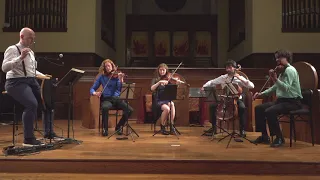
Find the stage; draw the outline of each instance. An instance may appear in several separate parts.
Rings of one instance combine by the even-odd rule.
[[[81,121],[75,121],[74,127],[75,135],[75,139],[83,141],[81,144],[63,144],[60,149],[51,150],[25,156],[2,156],[0,162],[0,173],[73,173],[96,174],[182,174],[209,175],[257,175],[262,174],[266,175],[315,176],[320,174],[319,167],[320,155],[320,150],[319,145],[312,146],[311,144],[302,142],[293,143],[293,147],[289,148],[289,139],[286,139],[285,146],[278,148],[272,148],[268,145],[255,145],[244,140],[244,142],[236,142],[232,140],[228,149],[226,148],[229,138],[218,143],[219,136],[211,142],[211,137],[201,135],[207,127],[177,127],[181,134],[178,140],[175,135],[166,136],[159,134],[153,137],[153,131],[150,124],[136,124],[132,122],[132,126],[141,137],[138,137],[133,134],[135,142],[132,141],[130,136],[125,140],[117,140],[116,136],[109,138],[100,136],[98,130],[88,129],[81,127]],[[0,125],[0,143],[1,149],[6,146],[11,145],[12,137],[12,125]],[[63,137],[67,135],[67,120],[56,120],[55,125],[63,129]],[[254,140],[259,134],[250,132],[247,135],[248,139]],[[19,135],[17,146],[21,146],[23,136]],[[61,135],[59,128],[55,128],[57,134]],[[113,129],[109,129],[109,135],[115,131]],[[41,138],[38,132],[35,132],[37,137]],[[22,131],[21,125],[18,132]],[[43,124],[39,121],[39,125]]]

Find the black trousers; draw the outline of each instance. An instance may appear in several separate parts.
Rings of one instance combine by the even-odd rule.
[[[290,99],[280,98],[273,102],[269,102],[262,104],[259,105],[255,107],[255,115],[256,131],[258,132],[262,132],[262,135],[267,136],[266,124],[268,121],[268,124],[271,137],[272,136],[276,135],[278,137],[282,137],[282,135],[277,117],[278,115],[286,113],[289,113],[289,111],[296,110],[301,108],[301,104],[300,100],[296,99]]]
[[[128,119],[131,115],[133,111],[133,108],[128,104],[122,100],[118,97],[105,97],[107,98],[103,98],[101,102],[102,114],[102,126],[107,132],[108,128],[108,112],[111,107],[113,107],[121,109],[123,112],[122,117],[119,122],[116,126],[116,130],[117,129],[125,124]]]
[[[37,113],[38,103],[43,111],[43,107],[41,101],[41,95],[39,83],[37,82],[36,78],[29,77],[25,78],[19,78],[7,79],[5,85],[5,89],[10,96],[15,100],[21,104],[24,108],[22,115],[22,119],[24,131],[24,138],[27,139],[31,138],[35,138],[34,133],[34,121],[37,120]],[[43,122],[46,135],[50,132],[50,127],[52,127],[52,121],[49,121],[52,116],[52,111],[44,111],[44,117]]]
[[[245,129],[246,119],[246,112],[245,114],[246,107],[243,101],[239,99],[240,100],[237,100],[238,109],[239,121],[239,128],[240,130],[244,130]],[[216,103],[209,105],[210,119],[211,122],[213,127],[215,127],[216,123],[216,112],[218,104]],[[244,96],[243,97],[244,99]]]

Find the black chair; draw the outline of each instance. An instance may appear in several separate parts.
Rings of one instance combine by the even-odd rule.
[[[15,147],[16,141],[16,137],[21,134],[24,134],[22,133],[18,133],[17,135],[18,127],[19,123],[18,125],[16,106],[16,101],[9,95],[8,94],[6,91],[2,91],[2,96],[4,97],[6,96],[12,99],[13,104],[12,111],[10,112],[1,112],[1,116],[6,115],[12,116],[12,131],[13,129],[12,134],[12,143]]]
[[[279,122],[288,123],[290,123],[290,147],[292,147],[292,136],[294,136],[294,140],[296,143],[296,135],[295,122],[305,122],[309,123],[311,136],[312,140],[312,144],[314,147],[314,132],[313,128],[312,111],[312,99],[313,91],[310,89],[302,89],[301,91],[303,98],[301,101],[302,105],[302,108],[297,110],[291,111],[287,114],[285,114],[278,116],[278,119],[285,116],[289,116],[289,121],[281,120],[279,120]],[[307,119],[303,119],[302,116],[307,116]]]
[[[121,110],[121,109],[114,107],[112,107],[109,109],[108,115],[115,115],[116,117],[116,124],[118,124],[118,120],[119,110]],[[103,122],[101,123],[102,110],[102,106],[100,105],[102,105],[101,101],[101,97],[100,99],[99,116],[99,125],[98,130],[99,128],[99,132],[100,134],[100,129],[104,128],[103,127],[102,125],[104,124],[101,124],[105,122]],[[113,113],[109,113],[111,111],[116,111],[116,113],[112,114]]]

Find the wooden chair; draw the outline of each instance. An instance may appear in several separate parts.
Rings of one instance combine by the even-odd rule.
[[[12,143],[15,147],[16,141],[16,137],[21,134],[24,134],[22,133],[18,133],[17,135],[18,127],[18,122],[16,114],[16,103],[14,99],[6,92],[8,91],[2,91],[2,95],[5,96],[9,96],[14,101],[13,106],[13,111],[11,112],[6,112],[8,113],[1,112],[1,116],[6,115],[12,116],[13,120],[12,127]]]
[[[296,129],[295,122],[304,122],[309,123],[311,139],[312,140],[312,144],[314,147],[314,135],[312,111],[312,103],[313,91],[317,89],[318,85],[318,77],[316,69],[310,64],[306,62],[300,61],[301,62],[294,63],[293,66],[295,67],[299,74],[300,85],[303,98],[301,101],[302,103],[302,108],[297,110],[291,111],[289,113],[280,115],[278,118],[280,122],[285,123],[289,123],[290,125],[290,147],[292,147],[292,138],[294,138],[295,143],[296,141]],[[282,120],[284,116],[289,116],[289,121],[285,120]],[[307,116],[307,118],[302,118],[302,116]]]

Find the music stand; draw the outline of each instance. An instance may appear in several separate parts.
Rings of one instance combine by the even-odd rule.
[[[241,140],[236,140],[236,134],[239,137],[244,139],[256,145],[258,145],[257,144],[250,140],[244,137],[243,137],[239,134],[235,132],[235,108],[233,105],[233,119],[232,123],[233,125],[232,132],[230,133],[224,130],[228,135],[227,135],[218,141],[219,142],[226,138],[230,136],[230,138],[226,148],[228,148],[232,138],[239,142],[244,142],[240,139]],[[227,94],[226,98],[230,100],[234,101],[234,99],[238,97],[238,92],[232,84],[233,83],[226,83],[226,85],[228,89],[230,92],[231,93]],[[224,119],[226,110],[226,106],[224,109],[223,121]],[[212,138],[212,140],[214,136],[213,134]]]
[[[52,144],[52,138],[50,137],[52,134],[53,115],[55,106],[54,104],[55,100],[55,96],[53,95],[55,91],[56,86],[53,84],[57,83],[50,77],[46,78],[45,78],[41,81],[43,81],[41,85],[43,90],[42,92],[43,104],[43,108],[42,117],[43,123],[48,124],[49,124],[49,143]],[[47,112],[49,114],[49,118],[48,122],[45,121],[46,117],[45,117]],[[46,127],[45,125],[44,128]],[[45,130],[46,132],[46,129]]]
[[[120,94],[120,98],[124,98],[123,96],[124,92],[126,92],[124,101],[125,101],[127,105],[127,110],[129,105],[128,99],[129,101],[129,96],[130,94],[130,99],[135,99],[134,96],[134,92],[133,88],[137,88],[135,87],[135,83],[131,83],[127,82],[122,84],[125,86],[126,86],[122,91]],[[138,138],[139,136],[129,123],[129,121],[127,118],[125,125],[120,128],[111,135],[108,138],[108,139],[112,137],[114,135],[120,132],[122,132],[124,127],[126,127],[128,133],[128,129],[130,129],[130,133],[125,134],[126,136],[131,135],[132,141],[135,142],[135,140],[132,134],[132,131]],[[122,137],[121,139],[123,139]],[[140,92],[141,94],[141,91]]]
[[[68,116],[68,127],[67,138],[63,141],[68,144],[74,143],[72,142],[79,144],[83,142],[78,140],[74,139],[73,114],[73,87],[76,82],[83,76],[85,71],[74,68],[73,68],[69,70],[69,71],[57,84],[57,86],[62,86],[69,87],[69,91]],[[70,138],[70,121],[72,120],[72,124],[73,138]],[[72,114],[72,118],[71,117]]]
[[[220,99],[217,94],[217,88],[215,87],[204,87],[204,91],[201,92],[199,89],[200,92],[198,92],[198,97],[201,98],[206,98],[205,102],[213,102],[220,103]],[[219,126],[215,124],[212,124],[212,127],[208,130],[207,131],[213,130],[211,131],[213,131],[218,128],[222,130],[223,131],[228,133],[228,132]],[[208,132],[204,132],[201,136],[205,135]],[[214,136],[214,131],[212,134],[212,140]]]
[[[164,86],[164,90],[163,88],[160,97],[159,95],[159,100],[162,101],[169,101],[170,103],[171,104],[173,100],[176,100],[177,98],[177,85],[175,84],[168,84]],[[180,133],[172,123],[171,115],[172,111],[171,109],[171,105],[169,106],[170,110],[169,117],[170,133],[171,132],[173,131],[178,139],[179,139],[178,134],[180,134]],[[160,130],[156,132],[152,135],[154,136],[160,132],[162,131]]]

